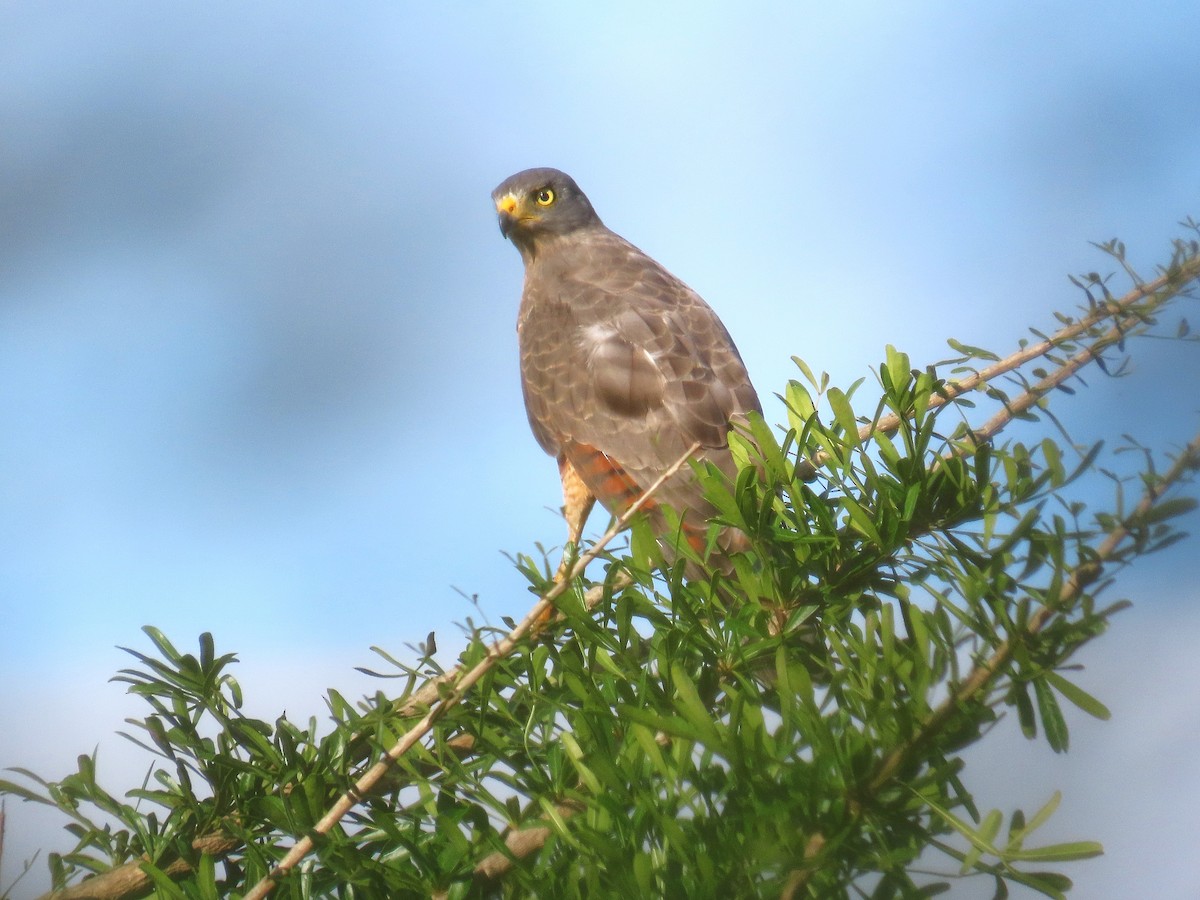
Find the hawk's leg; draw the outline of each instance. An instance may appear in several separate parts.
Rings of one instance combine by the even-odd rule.
[[[565,455],[559,454],[558,463],[563,487],[564,513],[568,528],[568,536],[563,558],[555,577],[556,582],[565,577],[569,567],[577,553],[586,521],[596,501],[595,496],[583,481],[574,467]]]
[[[568,527],[568,538],[564,547],[563,556],[554,578],[555,583],[560,582],[565,578],[578,555],[578,547],[587,518],[596,501],[595,496],[584,483],[575,469],[565,456],[560,454],[558,461],[563,488],[564,512]],[[540,616],[533,633],[539,632],[553,617],[554,611],[552,606]]]

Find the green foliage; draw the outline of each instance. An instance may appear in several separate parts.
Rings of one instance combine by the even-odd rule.
[[[1047,437],[997,443],[995,431],[963,424],[977,401],[996,400],[1003,419],[1045,420],[1047,398],[1080,352],[1093,358],[1156,326],[1156,311],[1196,278],[1196,247],[1181,244],[1164,283],[1112,318],[1098,320],[1036,356],[1050,365],[1004,393],[990,377],[966,394],[890,347],[876,374],[878,397],[862,404],[863,382],[839,391],[798,361],[802,378],[785,386],[788,426],[778,433],[756,418],[733,440],[742,470],[734,485],[711,468],[695,467],[719,513],[713,530],[734,525],[750,542],[726,573],[684,580],[688,567],[701,562],[683,540],[667,566],[643,523],[633,527],[630,555],[606,557],[602,583],[580,583],[557,602],[563,620],[536,638],[519,642],[394,765],[385,781],[328,830],[317,825],[337,798],[419,718],[439,694],[421,688],[427,679],[453,680],[434,662],[432,640],[413,667],[379,652],[404,685],[398,696],[377,695],[352,703],[330,690],[326,725],[246,718],[232,654],[219,655],[207,633],[194,656],[147,627],[154,653],[130,652],[137,664],[116,676],[149,707],[128,736],[156,758],[147,782],[118,799],[97,785],[95,756],[80,756],[79,771],[55,783],[18,769],[22,782],[0,781],[0,792],[61,809],[78,846],[48,859],[56,887],[124,866],[146,872],[159,898],[237,897],[273,869],[298,837],[316,834],[314,854],[279,880],[277,897],[910,897],[940,894],[956,877],[986,877],[1003,897],[1014,882],[1056,898],[1070,889],[1070,879],[1044,867],[1101,853],[1096,843],[1040,844],[1036,833],[1058,805],[1057,794],[1033,814],[977,809],[961,753],[1011,710],[1027,736],[1068,750],[1064,702],[1103,720],[1107,708],[1072,681],[1071,656],[1104,631],[1120,604],[1097,599],[1122,564],[1180,538],[1172,521],[1195,506],[1189,498],[1162,496],[1198,467],[1200,444],[1194,443],[1160,474],[1155,455],[1135,445],[1146,467],[1120,480],[1111,507],[1090,514],[1070,489],[1096,468],[1101,449],[1065,447]],[[955,379],[1000,361],[994,353],[952,342]],[[474,628],[459,663],[465,668],[485,659],[493,632]],[[1116,303],[1099,275],[1079,279],[1092,311]],[[538,595],[550,588],[549,567],[521,557],[517,564]],[[943,874],[924,874],[940,855]],[[529,842],[506,850],[513,833]]]

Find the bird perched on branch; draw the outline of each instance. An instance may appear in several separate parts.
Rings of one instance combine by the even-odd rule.
[[[577,545],[596,498],[614,516],[626,511],[657,478],[695,443],[701,446],[695,457],[709,460],[732,478],[737,472],[727,443],[730,427],[762,408],[737,349],[721,321],[700,296],[646,254],[606,227],[573,179],[552,167],[517,172],[492,192],[502,234],[516,245],[525,265],[525,278],[518,319],[522,387],[529,421],[539,445],[559,462],[570,542]],[[657,534],[667,527],[660,505],[667,504],[682,516],[684,535],[696,550],[703,550],[708,521],[715,513],[689,467],[669,479],[643,507]],[[726,550],[735,549],[745,536],[729,528],[719,543]]]

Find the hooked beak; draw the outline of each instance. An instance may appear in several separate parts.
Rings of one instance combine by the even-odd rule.
[[[512,194],[507,194],[500,198],[496,202],[500,231],[504,237],[508,238],[512,230],[518,222],[518,218],[516,214],[517,200]]]

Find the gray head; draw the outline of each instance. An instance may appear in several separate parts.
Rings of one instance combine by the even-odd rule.
[[[570,176],[554,168],[535,168],[522,171],[503,181],[492,193],[502,234],[513,241],[524,257],[532,256],[537,245],[547,239],[568,234],[580,229],[598,226],[602,224],[588,199]]]

